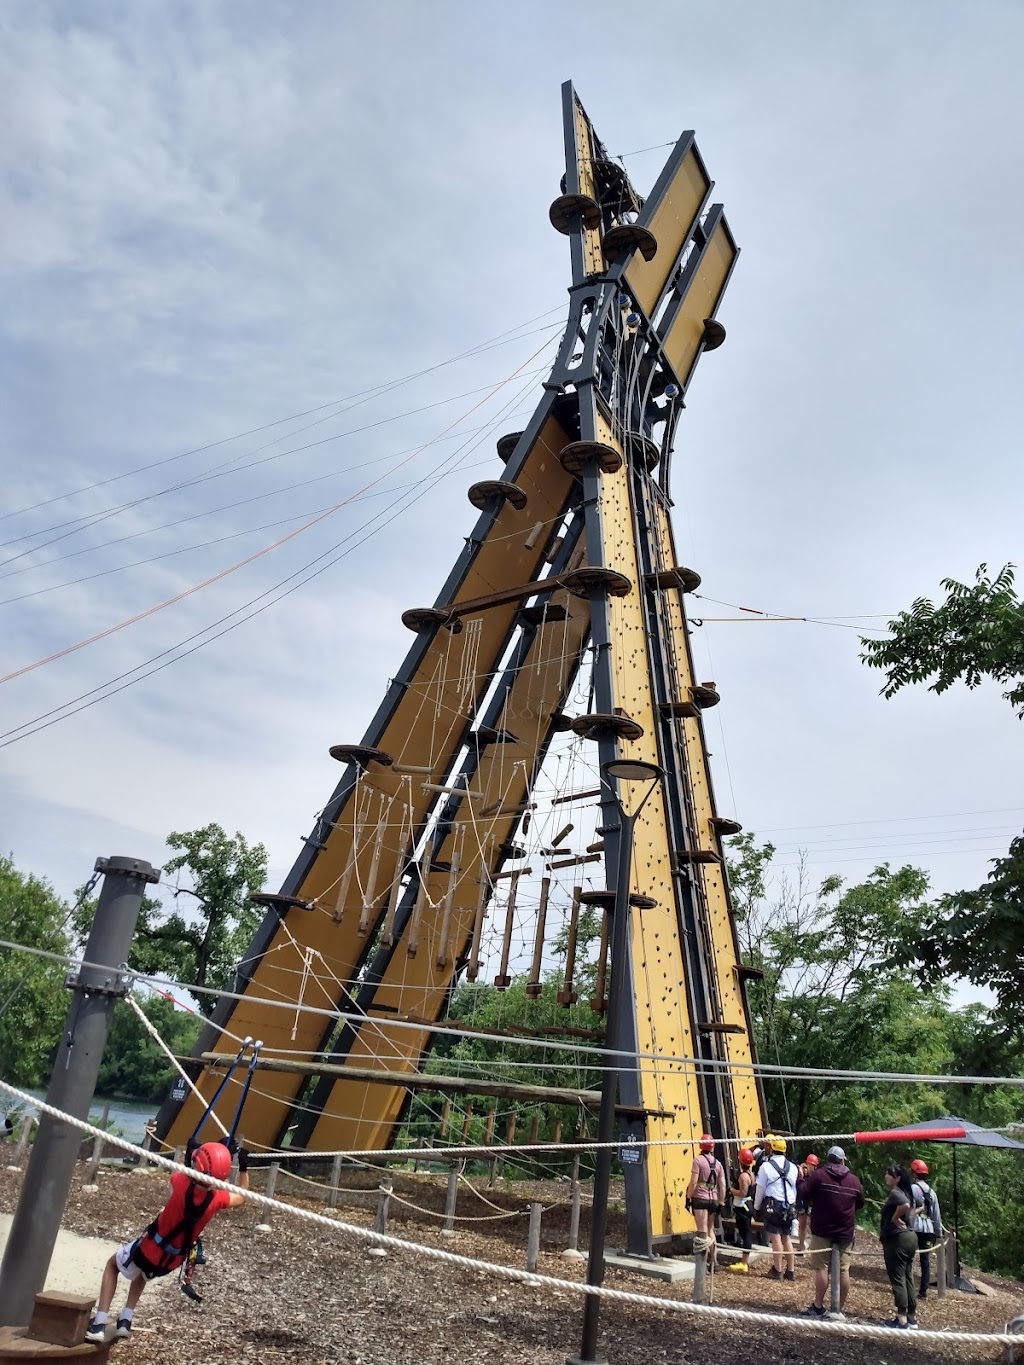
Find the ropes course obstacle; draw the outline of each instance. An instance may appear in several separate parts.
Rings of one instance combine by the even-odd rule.
[[[646,202],[607,152],[569,82],[562,89],[567,172],[549,219],[569,240],[572,276],[568,324],[542,398],[525,428],[498,441],[501,474],[468,489],[478,518],[433,606],[411,606],[401,618],[415,638],[364,737],[329,750],[345,770],[278,895],[260,898],[267,914],[245,957],[236,999],[221,1001],[187,1068],[201,1098],[186,1092],[163,1106],[157,1136],[174,1147],[219,1086],[219,1031],[265,1038],[268,1061],[247,1110],[246,1139],[255,1146],[291,1145],[308,1149],[389,1148],[409,1107],[413,1084],[460,980],[476,981],[494,964],[494,990],[507,990],[515,963],[528,963],[533,992],[552,934],[587,907],[602,923],[593,1011],[607,1012],[612,922],[622,839],[614,794],[592,781],[603,764],[625,758],[657,765],[665,774],[636,828],[630,877],[624,999],[615,1026],[623,1050],[750,1065],[755,1060],[744,987],[754,971],[741,961],[725,878],[722,839],[740,827],[716,811],[701,717],[720,693],[693,673],[684,597],[701,579],[677,561],[669,512],[670,457],[687,390],[701,356],[725,340],[716,314],[739,252],[691,132],[680,137]],[[683,1204],[691,1151],[657,1142],[709,1132],[725,1140],[763,1128],[763,1101],[755,1073],[669,1063],[655,1071],[633,1062],[619,1068],[619,1124],[623,1143],[642,1155],[625,1173],[629,1251],[645,1254],[694,1226]],[[568,755],[577,771],[550,799],[545,840],[545,770]],[[301,1008],[312,1001],[349,1016],[341,1023]],[[576,1000],[572,961],[559,1001]],[[296,1003],[294,1014],[260,1004],[268,998]],[[383,1026],[390,1019],[420,1025],[400,1034]]]

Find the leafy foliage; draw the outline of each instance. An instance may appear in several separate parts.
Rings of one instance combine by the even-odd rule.
[[[165,887],[175,873],[186,872],[185,881],[169,891],[176,905],[169,911],[161,900],[146,897],[143,901],[129,965],[147,975],[164,975],[181,982],[216,989],[230,988],[236,965],[245,952],[260,921],[260,913],[249,904],[249,897],[261,890],[267,873],[268,853],[262,844],[249,845],[241,832],[229,837],[220,825],[213,823],[195,831],[173,832],[167,838],[168,846],[181,851],[164,865]],[[199,992],[194,996],[203,1014],[210,1015],[217,1000],[212,996]],[[81,936],[85,937],[95,906],[84,907],[76,925]]]
[[[750,960],[766,973],[749,994],[760,1060],[801,1067],[953,1075],[1022,1075],[1019,1044],[994,1030],[992,1014],[980,1005],[951,1010],[940,967],[931,976],[917,968],[920,950],[942,909],[926,902],[927,878],[919,869],[880,867],[863,883],[845,889],[837,876],[809,888],[804,868],[793,882],[771,879],[772,848],[746,834],[733,841],[730,873],[741,937]],[[988,1086],[937,1087],[928,1084],[789,1080],[765,1083],[769,1122],[795,1132],[845,1132],[904,1125],[952,1113],[985,1126],[1004,1126],[1024,1118],[1023,1090]],[[1012,1196],[1024,1173],[1019,1152],[961,1148],[958,1158],[961,1245],[970,1264],[1019,1275],[1024,1271],[1024,1233]],[[907,1162],[920,1151],[885,1145],[859,1150],[854,1160],[869,1196],[882,1193],[881,1173],[889,1160]],[[925,1154],[939,1189],[947,1222],[953,1220],[951,1148],[933,1143]],[[973,939],[978,972],[983,973],[992,954],[976,924]],[[953,970],[968,975],[966,956]],[[957,942],[955,927],[949,926],[949,944]]]
[[[1024,1040],[1024,835],[1013,840],[1007,856],[994,860],[993,869],[985,883],[977,889],[944,896],[923,919],[914,941],[904,946],[901,960],[916,962],[927,981],[934,984],[949,976],[960,977],[995,991],[998,1002],[996,1021],[1004,1041],[1019,1049]]]
[[[159,1102],[165,1097],[169,1085],[176,1072],[143,1027],[136,1014],[124,1004],[119,1004],[114,1012],[97,1084],[97,1093],[104,1096]],[[171,1001],[155,994],[140,1000],[141,1008],[175,1055],[188,1055],[198,1036],[202,1021],[197,1016],[176,1008]]]
[[[990,580],[986,564],[978,567],[973,585],[950,578],[941,581],[947,596],[937,607],[930,599],[920,598],[888,624],[889,636],[883,639],[861,639],[866,652],[860,657],[870,666],[887,671],[883,695],[889,699],[904,687],[933,678],[930,689],[940,695],[961,678],[973,690],[985,678],[1011,685],[1004,695],[1020,716],[1024,718],[1024,601],[1019,600],[1014,589],[1014,566],[1008,563]]]
[[[59,964],[7,951],[0,954],[0,1008],[10,1001],[0,1018],[0,1073],[10,1084],[37,1085],[46,1073],[69,1007],[70,996],[64,985],[65,969]],[[0,932],[7,939],[52,952],[66,952],[69,944],[65,928],[70,909],[44,880],[19,871],[10,856],[0,856]]]

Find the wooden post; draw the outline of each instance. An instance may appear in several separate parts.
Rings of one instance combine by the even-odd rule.
[[[475,915],[469,963],[466,970],[466,980],[476,981],[479,974],[479,961],[482,930],[488,898],[493,888],[489,870],[493,839],[489,836],[484,843],[477,904]]]
[[[104,1139],[101,1135],[94,1139],[92,1152],[83,1183],[83,1192],[95,1192],[98,1188],[96,1181],[104,1144]],[[100,1122],[98,1126],[105,1132],[109,1122],[110,1107],[109,1102],[104,1105]]]
[[[337,1204],[338,1192],[343,1158],[339,1155],[334,1157],[331,1169],[330,1184],[327,1196],[327,1207],[331,1209],[335,1208]]]
[[[506,1131],[506,1135],[505,1140],[506,1146],[511,1146],[515,1137],[517,1117],[516,1113],[513,1109],[509,1115]],[[496,1164],[496,1175],[499,1179],[503,1174],[505,1159],[504,1157],[498,1157]]]
[[[578,1243],[581,1205],[581,1194],[579,1178],[580,1157],[577,1153],[573,1159],[570,1195],[570,1220],[568,1246],[562,1254],[564,1258],[579,1260],[585,1259],[578,1249]]]
[[[706,1281],[708,1268],[708,1249],[705,1245],[694,1252],[694,1282],[692,1302],[703,1305],[705,1298]]]
[[[499,971],[494,980],[495,987],[502,992],[511,984],[511,977],[508,971],[514,925],[514,918],[519,880],[524,875],[525,869],[517,869],[510,873],[506,918]]]
[[[541,884],[540,899],[536,927],[534,951],[529,980],[525,988],[526,995],[531,998],[538,998],[542,992],[541,974],[547,913],[551,881],[550,877],[543,877]]]
[[[452,854],[450,869],[449,883],[445,900],[436,959],[436,966],[440,969],[446,968],[448,964],[448,951],[453,904],[460,872],[460,859],[458,851]]]
[[[31,1114],[26,1114],[23,1119],[19,1136],[15,1145],[10,1164],[8,1165],[7,1170],[13,1172],[21,1169],[29,1143],[29,1139],[33,1118]]]
[[[841,1276],[841,1251],[838,1243],[833,1242],[831,1249],[831,1312],[836,1315],[841,1312],[840,1280]]]
[[[541,1119],[540,1115],[536,1114],[532,1116],[530,1126],[528,1138],[528,1145],[533,1146],[537,1144],[539,1139],[539,1131]]]
[[[531,1202],[528,1232],[526,1270],[531,1273],[537,1270],[540,1246],[542,1206],[539,1202]]]
[[[174,1162],[181,1164],[183,1163],[186,1149],[184,1145],[179,1145],[174,1148],[173,1155]]]
[[[386,1234],[390,1199],[393,1190],[393,1183],[389,1177],[385,1177],[379,1187],[379,1194],[374,1227],[374,1231],[381,1234]],[[383,1246],[370,1246],[367,1250],[368,1255],[381,1259],[387,1255],[387,1249]]]
[[[425,905],[427,901],[427,885],[433,857],[433,839],[428,839],[419,867],[417,892],[409,922],[406,943],[408,957],[415,957],[419,949]]]
[[[493,1141],[493,1135],[496,1117],[496,1109],[492,1108],[487,1111],[485,1127],[484,1144],[489,1146]]]
[[[940,1300],[945,1299],[947,1292],[947,1281],[945,1235],[940,1239],[935,1248],[937,1279],[937,1293]]]
[[[470,1125],[473,1114],[473,1106],[472,1101],[467,1101],[464,1117],[461,1136],[461,1141],[463,1145],[468,1145]]]
[[[552,1140],[554,1144],[560,1144],[562,1141],[562,1130],[563,1124],[561,1118],[558,1118],[555,1123],[553,1139]]]
[[[441,1230],[443,1236],[453,1236],[459,1177],[466,1163],[460,1162],[452,1165],[449,1172],[443,1224]]]
[[[280,1163],[272,1162],[268,1169],[265,1191],[268,1198],[274,1198],[280,1170]],[[271,1232],[272,1209],[268,1206],[262,1205],[262,1221],[256,1225],[256,1231],[266,1233]]]
[[[443,1101],[440,1126],[440,1136],[442,1140],[446,1140],[448,1135],[448,1128],[451,1110],[451,1101],[449,1097]]]
[[[557,1004],[568,1006],[576,1002],[578,997],[573,988],[576,958],[580,908],[580,899],[582,895],[582,886],[574,886],[568,933],[563,985],[557,996]]]

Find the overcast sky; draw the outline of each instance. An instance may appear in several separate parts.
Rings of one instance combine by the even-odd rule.
[[[327,746],[358,739],[410,643],[400,612],[432,600],[475,517],[464,490],[496,465],[493,435],[524,425],[565,310],[569,248],[546,219],[563,167],[559,83],[570,77],[603,138],[645,192],[679,132],[693,127],[743,252],[720,313],[729,340],[697,369],[673,462],[679,556],[704,576],[698,617],[736,616],[727,602],[793,616],[862,617],[857,623],[705,623],[695,634],[697,669],[723,693],[708,728],[720,809],[777,842],[787,864],[805,847],[814,872],[858,879],[883,859],[925,866],[939,890],[977,884],[1024,822],[1023,730],[995,686],[882,700],[850,625],[875,626],[950,576],[1020,560],[1024,494],[1019,409],[1024,310],[1021,52],[1024,9],[1019,3],[699,4],[652,0],[628,20],[621,4],[286,3],[8,4],[0,12],[0,391],[3,407],[0,640],[5,674],[177,596],[355,494],[357,499],[260,559],[125,629],[3,686],[0,720],[23,737],[1,749],[0,847],[68,894],[102,854],[164,860],[166,832],[216,821],[269,846],[276,886],[339,775]],[[319,576],[213,643],[113,696],[33,734],[31,722],[175,648],[308,566],[322,568]],[[365,485],[426,442],[434,442],[369,490]]]

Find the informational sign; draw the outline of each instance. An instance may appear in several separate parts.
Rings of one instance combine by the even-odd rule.
[[[643,1157],[643,1149],[639,1144],[636,1137],[628,1137],[619,1149],[619,1159],[621,1163],[629,1165],[641,1164]]]

